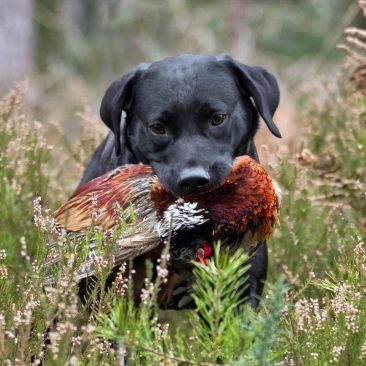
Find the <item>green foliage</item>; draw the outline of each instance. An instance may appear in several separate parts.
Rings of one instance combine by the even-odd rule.
[[[245,257],[241,251],[234,253],[232,257],[227,253],[220,254],[220,246],[215,246],[215,261],[211,261],[207,266],[197,266],[196,273],[197,281],[194,287],[194,297],[198,312],[195,322],[201,326],[195,328],[198,346],[212,356],[213,360],[223,357],[222,355],[231,354],[239,350],[242,341],[242,335],[235,326],[241,321],[238,318],[238,313],[246,313],[244,310],[238,311],[239,306],[243,304],[243,295],[246,287],[245,284],[246,278],[245,274],[249,268],[245,263]],[[230,339],[230,343],[226,341]]]
[[[276,232],[270,243],[272,265],[271,276],[276,276],[279,270],[285,273],[287,281],[294,285],[287,305],[290,310],[284,320],[288,333],[284,364],[305,365],[342,365],[346,364],[363,365],[366,357],[365,289],[364,276],[366,267],[364,251],[366,238],[366,231],[364,214],[366,210],[365,201],[366,186],[364,177],[366,166],[364,95],[352,92],[353,87],[344,77],[340,77],[339,84],[334,86],[325,85],[326,97],[321,103],[312,97],[308,98],[308,112],[306,118],[308,126],[306,147],[289,160],[279,161],[277,173],[284,195],[284,201],[281,213],[281,229]]]
[[[41,125],[37,122],[31,122],[25,117],[22,104],[22,93],[12,90],[0,103],[0,206],[2,210],[0,217],[0,243],[6,243],[7,253],[14,261],[15,266],[22,267],[23,261],[19,254],[21,250],[20,239],[24,243],[36,241],[37,235],[32,218],[33,214],[32,201],[38,196],[46,197],[48,182],[45,165],[49,158],[49,149],[41,133]],[[35,255],[34,246],[29,249]]]
[[[216,245],[214,257],[207,266],[196,264],[195,275],[197,281],[194,287],[194,297],[198,307],[189,319],[190,332],[184,331],[178,326],[174,333],[168,332],[167,324],[159,324],[156,303],[159,283],[146,282],[145,290],[151,289],[149,296],[144,298],[140,307],[136,308],[132,295],[120,298],[108,314],[100,315],[97,333],[107,341],[112,339],[121,348],[127,350],[126,357],[130,365],[150,365],[154,364],[175,365],[185,364],[190,365],[271,365],[281,355],[273,349],[281,343],[283,330],[278,325],[283,310],[286,287],[282,281],[278,281],[270,287],[261,312],[255,314],[247,305],[243,305],[243,292],[245,288],[245,274],[248,269],[246,262],[247,257],[240,250],[233,254],[220,251],[220,246]]]
[[[280,59],[286,63],[297,61],[300,57],[307,58],[310,56],[317,61],[316,56],[329,56],[324,51],[330,52],[333,58],[340,57],[333,45],[340,36],[343,30],[344,24],[344,20],[349,21],[345,16],[352,1],[336,0],[327,0],[319,2],[299,1],[293,1],[285,0],[280,2],[273,0],[266,0],[265,6],[257,7],[255,3],[250,4],[251,16],[248,20],[253,28],[256,32],[256,43],[259,48],[266,50],[269,54],[276,55]],[[357,6],[354,6],[353,17],[357,11]]]
[[[294,308],[285,319],[290,330],[291,347],[287,350],[292,360],[300,360],[306,365],[323,365],[327,364],[346,365],[364,365],[366,358],[366,336],[365,261],[365,245],[359,238],[355,245],[355,252],[352,257],[337,261],[336,268],[323,279],[314,279],[311,285],[320,289],[320,295],[316,297],[310,297],[302,298],[294,303]]]

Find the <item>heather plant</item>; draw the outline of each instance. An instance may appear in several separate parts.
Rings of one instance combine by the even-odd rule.
[[[335,259],[352,255],[355,236],[364,238],[366,229],[365,220],[366,168],[365,95],[355,92],[354,86],[347,78],[346,70],[339,77],[338,84],[328,85],[320,93],[327,96],[320,103],[318,99],[308,97],[308,111],[305,117],[307,128],[304,143],[298,151],[285,158],[280,159],[274,164],[273,175],[277,177],[283,190],[284,202],[281,212],[281,229],[276,231],[269,246],[274,260],[273,267],[282,269],[291,284],[301,287],[315,277],[324,277],[325,273],[334,268]],[[292,258],[284,262],[283,258]]]
[[[32,200],[38,196],[47,197],[48,179],[46,173],[46,164],[49,159],[51,146],[47,145],[42,133],[42,127],[40,123],[35,121],[29,121],[24,112],[22,100],[22,85],[18,91],[13,90],[0,101],[0,205],[2,212],[0,219],[0,242],[7,242],[7,255],[13,259],[16,266],[22,267],[23,258],[20,254],[22,249],[27,243],[36,241],[37,233],[32,222]],[[32,244],[29,249],[34,255],[34,248]]]
[[[287,364],[323,365],[327,364],[346,365],[364,365],[366,358],[366,325],[365,320],[366,312],[365,289],[365,242],[357,236],[354,240],[354,253],[349,257],[336,261],[334,269],[325,275],[324,279],[314,278],[310,285],[319,288],[320,292],[315,296],[295,296],[292,305],[292,309],[285,317],[285,321],[289,329],[289,342],[285,358]]]
[[[40,199],[54,207],[57,198],[50,196],[49,178],[45,173],[51,169],[45,165],[51,162],[51,147],[46,143],[40,123],[32,121],[25,113],[23,103],[23,87],[21,86],[4,97],[0,103],[0,159],[1,163],[0,176],[0,204],[3,212],[0,219],[0,362],[6,364],[30,364],[32,359],[36,365],[42,359],[57,360],[56,364],[64,365],[74,353],[78,353],[79,337],[89,338],[92,328],[88,324],[88,314],[80,307],[75,279],[71,272],[65,271],[59,274],[57,284],[52,287],[43,287],[46,276],[42,263],[48,252],[48,240],[60,240],[60,233],[54,222],[51,209],[42,208]],[[50,348],[45,347],[45,336],[51,340]],[[68,257],[70,261],[75,252],[70,251]]]
[[[276,232],[271,246],[273,271],[281,268],[292,288],[288,298],[288,311],[284,319],[288,342],[285,349],[284,365],[365,365],[365,344],[366,334],[365,313],[366,309],[364,276],[365,270],[365,248],[366,240],[365,211],[366,184],[365,175],[366,164],[365,99],[364,93],[355,91],[355,85],[347,79],[347,69],[339,77],[337,84],[326,85],[322,92],[323,100],[308,98],[307,129],[305,145],[289,159],[280,161],[276,167],[279,180],[284,191],[285,200],[282,210],[282,228]]]

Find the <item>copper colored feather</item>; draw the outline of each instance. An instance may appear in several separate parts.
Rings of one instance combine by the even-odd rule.
[[[121,210],[125,210],[126,230],[118,240],[114,251],[115,265],[153,250],[168,238],[170,229],[177,238],[181,232],[191,232],[194,238],[195,229],[209,223],[211,228],[210,236],[211,242],[221,240],[224,246],[230,245],[234,248],[241,246],[251,255],[271,234],[275,225],[278,221],[280,190],[261,166],[247,155],[236,159],[231,172],[223,184],[213,191],[202,194],[178,197],[165,190],[149,166],[141,165],[130,165],[116,169],[81,186],[63,206],[56,211],[55,216],[58,225],[70,233],[81,235],[93,226],[98,226],[105,230],[112,229],[118,224]],[[94,271],[91,257],[78,275],[79,279],[92,275]],[[175,244],[175,250],[183,253],[191,253],[187,249],[191,245],[188,238]],[[56,255],[47,259],[46,265],[56,263],[59,259]],[[135,217],[133,223],[129,214],[129,206],[132,206]],[[95,244],[90,242],[89,247],[92,252]],[[207,253],[206,249],[200,253]]]
[[[210,213],[210,218],[214,223],[214,232],[213,236],[214,240],[221,240],[222,243],[232,245],[236,244],[242,247],[250,255],[254,253],[262,243],[266,241],[272,233],[275,225],[279,222],[278,216],[279,206],[281,198],[281,191],[279,187],[266,172],[263,167],[248,156],[237,158],[233,165],[232,171],[222,186],[218,189],[203,196],[203,205]]]

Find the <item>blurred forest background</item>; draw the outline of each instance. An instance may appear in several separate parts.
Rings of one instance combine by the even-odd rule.
[[[92,117],[93,129],[105,131],[97,116],[101,98],[110,82],[140,62],[152,62],[166,56],[185,52],[211,54],[227,52],[244,63],[262,65],[278,77],[282,93],[282,100],[276,119],[284,136],[281,142],[274,138],[263,128],[258,137],[258,145],[265,143],[286,147],[299,136],[301,129],[296,109],[297,95],[318,79],[318,74],[332,76],[335,64],[343,57],[342,52],[336,49],[344,28],[352,24],[361,26],[364,21],[355,2],[350,0],[180,0],[105,0],[36,0],[0,0],[0,92],[4,93],[13,86],[14,81],[27,80],[27,103],[35,118],[53,124],[54,128],[47,127],[49,141],[56,146],[69,145],[81,138],[81,113],[88,111]],[[74,184],[82,172],[76,172],[72,180]]]

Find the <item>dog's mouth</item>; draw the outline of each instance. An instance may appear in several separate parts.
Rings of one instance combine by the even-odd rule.
[[[211,192],[217,189],[220,185],[221,184],[217,184],[213,185],[208,185],[203,187],[187,188],[180,189],[179,192],[178,196],[187,197],[185,196],[202,195]]]
[[[155,164],[151,164],[152,168],[158,179],[162,187],[167,191],[177,197],[186,197],[206,194],[215,190],[225,183],[232,169],[232,164],[226,163],[216,163],[211,166],[208,173],[199,175],[191,175],[187,178],[184,177],[179,180],[178,175],[174,170],[168,169]]]

